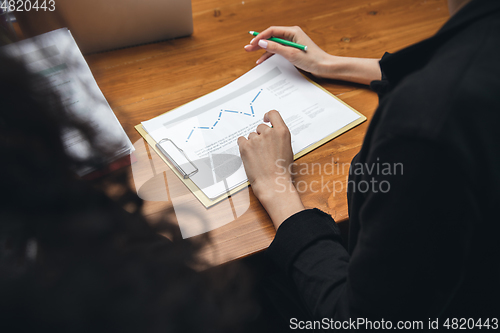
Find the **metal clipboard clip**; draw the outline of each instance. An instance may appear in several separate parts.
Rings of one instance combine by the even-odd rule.
[[[167,138],[164,138],[157,143],[156,146],[162,153],[175,167],[182,175],[184,179],[189,178],[198,172],[198,168],[191,162],[182,149],[178,148],[178,146],[171,140]]]

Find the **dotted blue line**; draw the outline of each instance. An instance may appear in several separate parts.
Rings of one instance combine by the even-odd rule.
[[[255,101],[262,91],[262,89],[261,89],[254,98],[251,103],[253,103]]]
[[[233,113],[237,113],[242,114],[246,116],[250,116],[255,117],[255,113],[252,104],[255,101],[262,91],[262,88],[253,99],[250,103],[250,108],[252,113],[244,113],[240,111],[230,110],[221,110],[219,113],[217,121],[210,127],[202,126],[204,127],[193,127],[193,128],[190,133],[186,140],[186,142],[188,142],[193,133],[195,129],[213,129],[218,123],[223,113],[224,112]]]

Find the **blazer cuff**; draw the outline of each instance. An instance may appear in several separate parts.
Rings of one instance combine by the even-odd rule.
[[[294,262],[298,255],[306,248],[312,245],[318,240],[327,238],[341,242],[341,234],[339,228],[331,216],[316,208],[301,211],[291,216],[282,223],[278,229],[275,238],[267,250],[269,256],[279,268],[283,270],[288,275],[290,272]]]
[[[384,69],[384,65],[383,65],[387,60],[391,58],[392,54],[387,52],[385,52],[385,53],[379,62],[379,65],[381,69],[381,79],[379,80],[375,80],[370,83],[370,89],[375,92],[381,97],[387,93],[390,89],[390,84],[386,76]]]

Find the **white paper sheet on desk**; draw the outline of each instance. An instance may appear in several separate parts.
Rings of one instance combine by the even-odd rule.
[[[166,138],[171,139],[199,169],[198,173],[191,177],[195,184],[211,199],[216,198],[248,180],[241,162],[237,141],[238,136],[246,136],[262,123],[264,114],[268,111],[274,109],[279,111],[292,134],[292,147],[294,154],[317,142],[338,130],[360,118],[360,115],[302,76],[294,66],[281,56],[275,55],[228,85],[198,99],[153,119],[142,123],[143,127],[156,142]]]
[[[130,154],[134,148],[98,86],[82,54],[68,29],[63,28],[6,46],[2,49],[13,56],[22,58],[30,71],[46,76],[51,89],[55,90],[60,96],[64,105],[70,113],[77,116],[92,126],[97,136],[96,141],[117,148],[112,160]],[[76,131],[69,131],[64,134],[64,143],[68,152],[80,158],[87,158],[92,154],[88,142]],[[83,170],[76,170],[82,175],[91,172],[91,168]]]

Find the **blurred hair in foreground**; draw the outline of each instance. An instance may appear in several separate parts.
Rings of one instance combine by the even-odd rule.
[[[178,332],[237,332],[250,327],[257,308],[249,296],[250,284],[244,272],[239,268],[198,271],[192,268],[203,266],[195,254],[208,241],[208,237],[201,237],[195,241],[182,239],[178,227],[170,223],[168,215],[152,225],[141,215],[142,202],[128,184],[126,169],[92,182],[79,179],[72,170],[82,166],[102,167],[109,152],[92,140],[93,136],[92,128],[67,114],[58,95],[42,87],[44,78],[29,73],[23,64],[0,53],[0,150],[2,154],[0,165],[0,176],[3,192],[0,198],[0,323],[5,332]],[[65,131],[74,128],[86,137],[96,153],[91,160],[80,160],[66,154],[61,137]],[[157,233],[168,234],[168,239]]]

